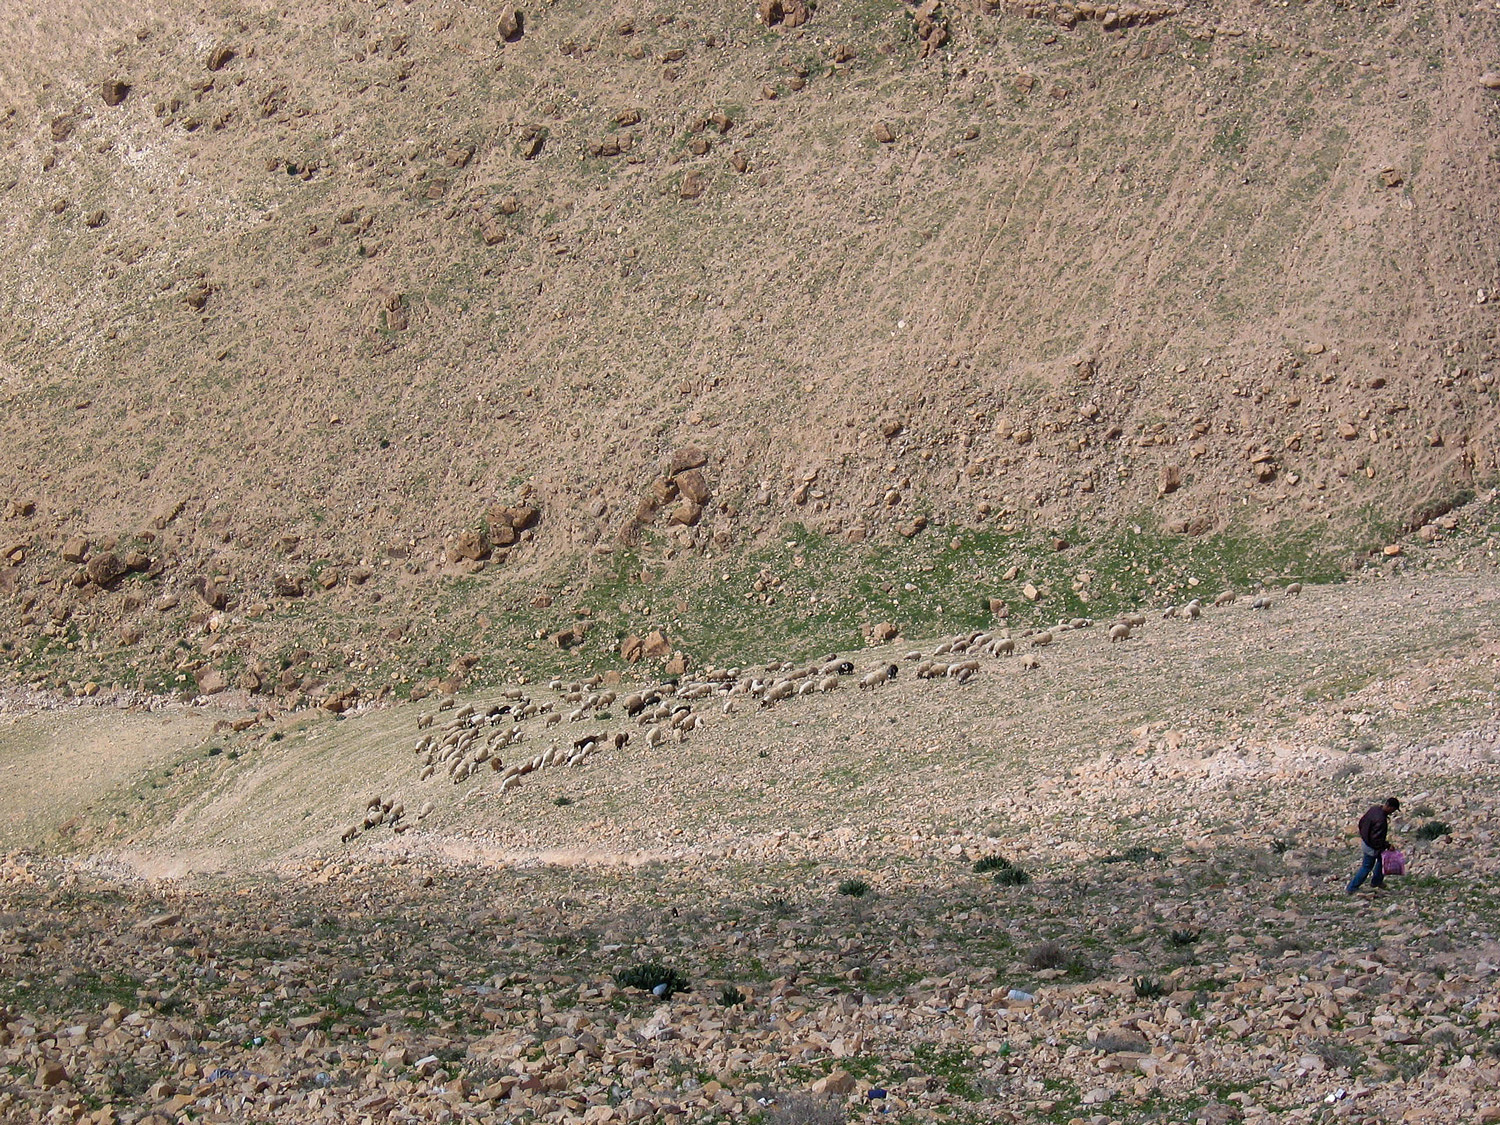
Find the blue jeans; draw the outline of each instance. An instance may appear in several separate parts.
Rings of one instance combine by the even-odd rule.
[[[1382,864],[1382,853],[1362,843],[1363,863],[1346,889],[1346,893],[1353,894],[1369,875],[1372,888],[1383,886],[1384,876]]]

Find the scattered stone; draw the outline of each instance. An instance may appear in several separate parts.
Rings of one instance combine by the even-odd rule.
[[[130,84],[121,79],[105,80],[100,87],[100,95],[103,102],[108,106],[113,107],[118,106],[126,100],[132,88]]]
[[[780,26],[787,28],[796,28],[806,23],[810,16],[810,9],[805,0],[760,0],[758,11],[760,21],[767,27]]]
[[[671,654],[672,649],[664,633],[659,630],[652,630],[646,636],[643,643],[643,650],[646,657],[653,659],[665,658]]]
[[[236,57],[236,51],[232,46],[222,44],[212,49],[207,57],[206,62],[207,69],[212,72],[221,70]]]
[[[80,536],[74,536],[67,541],[62,550],[62,556],[65,561],[77,564],[83,563],[89,555],[90,543],[86,537]]]
[[[885,122],[877,122],[873,128],[872,135],[877,142],[883,144],[892,144],[896,139],[896,135],[892,128]]]
[[[706,189],[706,183],[702,174],[696,171],[689,171],[683,176],[679,188],[679,197],[684,200],[694,200],[700,197]]]

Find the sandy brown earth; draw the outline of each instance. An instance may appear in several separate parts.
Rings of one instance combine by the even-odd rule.
[[[177,691],[211,668],[232,683],[249,664],[272,696],[277,662],[400,609],[494,658],[571,624],[568,597],[613,568],[664,582],[694,628],[714,624],[692,588],[801,526],[864,557],[938,555],[952,536],[1009,524],[1085,552],[1142,519],[1188,549],[1214,533],[1257,544],[1298,530],[1335,555],[1363,553],[1495,480],[1495,114],[1494,8],[1451,2],[1249,4],[1200,0],[1141,5],[1117,20],[1088,5],[951,5],[920,14],[893,0],[822,4],[806,24],[765,26],[746,5],[634,11],[560,2],[528,13],[509,42],[486,6],[306,4],[150,5],[6,5],[8,88],[0,103],[0,394],[0,652],[16,678],[77,690],[90,680]],[[331,653],[340,675],[366,695],[452,678],[427,639],[375,661]],[[244,629],[178,676],[204,581]],[[687,500],[670,457],[690,447],[707,458]],[[613,628],[584,642],[592,663],[620,662]],[[525,502],[539,515],[519,531],[494,513]],[[618,622],[625,635],[667,623],[656,609]]]

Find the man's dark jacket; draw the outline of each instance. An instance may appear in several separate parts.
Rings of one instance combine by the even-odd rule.
[[[1359,821],[1358,830],[1362,842],[1376,852],[1384,852],[1387,848],[1388,816],[1382,804],[1370,808]]]

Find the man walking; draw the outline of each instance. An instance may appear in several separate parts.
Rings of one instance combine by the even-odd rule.
[[[1354,894],[1369,875],[1371,887],[1377,889],[1383,886],[1384,878],[1382,855],[1388,845],[1389,818],[1400,809],[1400,801],[1395,797],[1389,797],[1381,804],[1372,806],[1359,821],[1358,830],[1362,845],[1363,862],[1346,889],[1346,893]]]

